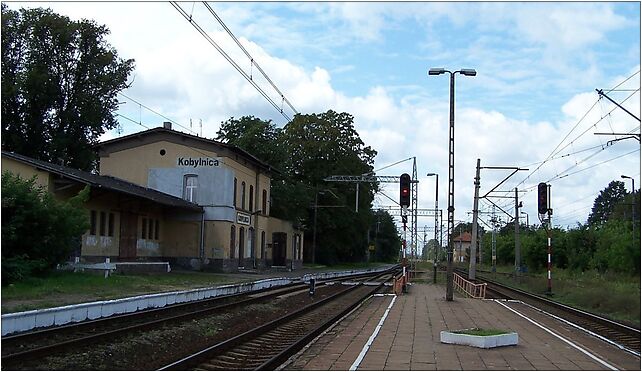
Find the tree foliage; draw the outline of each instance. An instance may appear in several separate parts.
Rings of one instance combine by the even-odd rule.
[[[387,211],[381,210],[376,210],[374,216],[374,225],[372,230],[374,234],[371,233],[371,243],[375,243],[375,249],[374,260],[381,262],[393,262],[397,261],[401,247],[401,240],[398,233],[392,216]]]
[[[93,166],[95,155],[92,147],[103,133],[118,126],[114,114],[118,104],[117,93],[127,87],[127,79],[134,67],[134,60],[121,60],[115,50],[106,42],[105,37],[109,32],[107,28],[89,20],[73,21],[48,9],[30,9],[10,10],[2,3],[2,146],[4,150],[12,151],[35,158],[89,171]]]
[[[354,117],[347,113],[338,113],[331,110],[320,114],[298,114],[282,129],[276,128],[272,123],[248,115],[237,119],[232,118],[223,123],[216,139],[238,146],[278,169],[271,180],[271,215],[297,223],[306,229],[306,246],[312,248],[312,236],[315,229],[315,203],[317,203],[316,214],[316,261],[326,263],[361,260],[365,257],[368,241],[368,232],[375,222],[371,207],[377,185],[361,184],[359,189],[358,214],[354,210],[356,190],[354,184],[330,184],[322,180],[331,175],[359,175],[372,172],[376,151],[363,143],[354,127]],[[387,245],[380,258],[386,260],[393,255],[394,237],[385,235],[383,242]]]
[[[634,217],[639,216],[639,206],[632,201],[639,193],[625,195],[622,182],[613,180],[595,199],[589,222],[567,230],[556,228],[552,229],[552,256],[553,266],[557,268],[566,268],[576,271],[596,270],[600,272],[612,272],[628,274],[640,274],[640,223],[637,217],[632,224],[631,211],[631,203],[634,203]],[[535,228],[522,225],[520,229],[520,239],[522,263],[526,265],[529,271],[538,271],[545,270],[547,266],[547,233],[543,227]],[[498,264],[513,264],[515,244],[514,225],[509,222],[498,231],[496,238],[497,260]],[[490,264],[491,248],[491,233],[484,236],[484,264]]]
[[[626,194],[624,183],[620,181],[611,181],[607,187],[599,193],[595,200],[591,212],[588,217],[587,222],[590,225],[600,225],[605,223],[613,212],[615,207],[618,203],[622,202]]]
[[[77,238],[86,231],[89,226],[87,213],[81,204],[88,199],[89,191],[88,187],[76,196],[65,202],[58,201],[46,190],[35,184],[35,178],[26,180],[9,172],[3,172],[2,177],[2,279],[3,285],[34,275],[45,273],[67,259],[77,243]]]

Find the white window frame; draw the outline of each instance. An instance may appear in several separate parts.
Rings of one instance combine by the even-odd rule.
[[[183,199],[195,203],[196,199],[198,187],[198,175],[190,174],[184,176],[183,195]]]

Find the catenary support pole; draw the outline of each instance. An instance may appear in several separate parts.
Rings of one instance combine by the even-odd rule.
[[[474,193],[473,216],[472,233],[470,250],[469,271],[469,280],[475,280],[476,272],[477,243],[478,239],[478,205],[480,182],[480,160],[478,157],[476,167],[476,174],[474,182],[474,186],[475,188]]]
[[[519,233],[519,207],[518,194],[518,190],[516,187],[514,191],[515,193],[515,215],[514,219],[515,231],[515,272],[516,276],[519,276],[521,271],[521,247]]]

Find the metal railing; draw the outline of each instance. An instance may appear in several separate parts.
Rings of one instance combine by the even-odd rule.
[[[467,280],[458,274],[454,273],[454,278],[453,280],[455,287],[459,292],[464,293],[469,296],[476,299],[484,299],[486,291],[487,283],[477,284]]]

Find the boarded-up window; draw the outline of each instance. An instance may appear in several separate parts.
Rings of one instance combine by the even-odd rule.
[[[150,219],[148,225],[148,239],[152,240],[154,235],[153,233],[154,227],[154,220]]]
[[[95,210],[91,210],[90,213],[90,235],[96,235],[97,221],[96,222],[97,217],[97,213]]]
[[[108,236],[113,237],[114,235],[114,213],[112,213],[110,212],[108,216]]]
[[[236,230],[235,225],[232,225],[231,227],[230,238],[230,258],[234,258],[235,245],[236,241]]]
[[[241,184],[241,209],[245,209],[245,201],[246,189],[246,185],[244,181]]]
[[[156,220],[155,223],[155,240],[159,240],[159,220]]]
[[[101,211],[100,214],[100,236],[105,236],[106,234],[106,213],[103,211]]]
[[[236,209],[237,205],[237,178],[234,178],[234,182],[233,189],[234,187],[233,194],[233,205]]]

